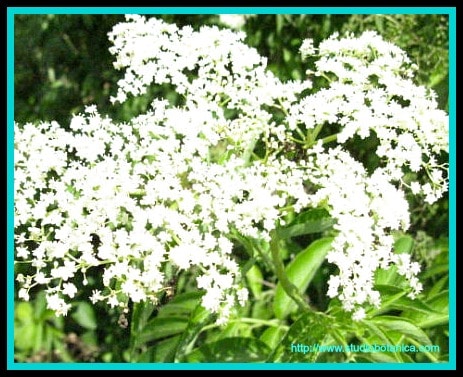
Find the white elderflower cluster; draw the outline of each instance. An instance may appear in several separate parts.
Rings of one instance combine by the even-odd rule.
[[[283,82],[266,69],[266,59],[242,42],[245,34],[203,26],[199,31],[166,23],[159,19],[130,15],[109,33],[116,68],[126,70],[113,102],[124,102],[128,96],[144,94],[151,85],[169,84],[183,99],[178,103],[156,98],[147,112],[122,125],[100,115],[94,105],[73,117],[68,131],[54,123],[15,125],[15,240],[17,261],[30,263],[30,274],[17,274],[20,298],[27,300],[32,287],[46,285],[48,307],[58,314],[67,314],[80,284],[88,285],[87,274],[95,269],[100,277],[89,300],[125,309],[128,302],[157,301],[161,292],[168,289],[168,271],[194,271],[199,289],[203,289],[202,305],[218,316],[218,323],[225,323],[236,305],[244,305],[248,297],[234,253],[233,234],[269,241],[273,230],[283,224],[287,211],[300,212],[308,208],[325,207],[334,220],[336,235],[327,261],[338,265],[340,273],[330,278],[328,296],[338,297],[357,320],[365,316],[364,304],[380,305],[380,296],[373,288],[375,270],[396,264],[399,272],[410,281],[412,297],[422,289],[416,277],[420,265],[392,252],[392,230],[408,228],[409,212],[403,189],[408,189],[433,203],[447,188],[445,167],[437,164],[437,154],[447,150],[447,117],[437,106],[433,94],[412,84],[412,72],[405,54],[373,33],[366,33],[359,38],[333,36],[315,49],[310,41],[303,44],[303,55],[318,53],[317,75],[332,77],[327,87],[306,96],[300,94],[312,88],[311,80]],[[382,160],[375,172],[370,172],[341,145],[355,135],[365,138],[374,132],[379,141],[376,153]],[[338,124],[337,135],[316,140],[316,131],[329,124]],[[426,181],[403,182],[407,170],[428,177]],[[301,151],[295,159],[290,150]],[[296,139],[310,133],[312,138]]]
[[[336,34],[319,44],[315,75],[326,77],[329,82],[327,87],[306,97],[296,105],[291,107],[292,121],[310,129],[325,124],[336,124],[340,126],[336,139],[340,144],[356,136],[363,138],[374,134],[380,141],[375,153],[384,162],[380,169],[392,181],[399,182],[412,188],[414,194],[424,194],[425,202],[432,203],[439,199],[448,188],[445,165],[440,167],[435,157],[442,152],[448,152],[448,115],[443,111],[438,109],[434,91],[413,83],[413,73],[417,67],[411,63],[405,52],[394,45],[385,41],[373,31],[367,31],[357,38],[350,35],[341,38]],[[402,179],[407,171],[415,172],[426,172],[428,180],[424,182],[417,181],[406,182]],[[310,41],[302,43],[301,52],[306,55],[315,52]]]

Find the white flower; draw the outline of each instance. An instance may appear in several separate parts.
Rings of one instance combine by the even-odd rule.
[[[16,254],[18,258],[28,259],[29,255],[29,250],[25,247],[21,246],[16,248]]]
[[[246,15],[232,14],[219,14],[220,22],[229,27],[233,29],[239,29],[245,25],[246,21]]]
[[[99,290],[93,290],[92,293],[92,297],[91,295],[90,299],[93,305],[99,301],[103,300],[104,298]]]
[[[244,306],[248,299],[249,295],[249,291],[245,288],[242,288],[237,291],[237,297],[238,301],[241,306]]]
[[[18,298],[19,298],[25,301],[29,301],[29,299],[30,299],[28,290],[25,288],[20,288],[18,292]]]
[[[58,294],[50,294],[46,296],[47,304],[47,308],[52,310],[56,312],[57,315],[67,315],[68,312],[71,307],[71,305],[66,303]]]
[[[62,293],[70,297],[71,298],[73,298],[77,292],[77,289],[73,283],[65,282],[63,285]]]
[[[15,218],[17,258],[28,261],[35,270],[34,275],[18,276],[19,297],[28,300],[28,290],[35,285],[47,286],[47,306],[58,314],[66,314],[77,291],[77,281],[87,284],[86,274],[98,267],[103,290],[94,290],[89,300],[127,309],[127,302],[154,301],[168,284],[166,270],[188,270],[196,274],[198,288],[205,291],[201,305],[217,315],[217,323],[226,323],[236,305],[245,305],[249,293],[241,283],[240,264],[233,254],[237,234],[267,245],[272,232],[288,213],[323,207],[333,219],[334,238],[327,258],[340,272],[329,279],[327,296],[340,299],[345,310],[352,312],[355,320],[365,318],[364,304],[380,305],[379,293],[374,290],[374,271],[395,264],[411,285],[411,298],[423,288],[416,277],[420,266],[407,257],[393,255],[391,230],[406,230],[409,225],[409,207],[403,187],[433,203],[448,189],[446,166],[438,164],[436,156],[448,150],[448,116],[438,109],[433,93],[412,83],[414,69],[404,52],[371,31],[358,37],[333,35],[315,48],[311,39],[304,40],[300,50],[303,56],[314,56],[317,77],[334,77],[322,90],[312,90],[311,80],[282,82],[267,69],[267,60],[243,42],[245,34],[207,25],[196,31],[190,27],[178,28],[159,19],[130,15],[109,33],[116,68],[125,70],[113,102],[146,93],[150,86],[168,84],[184,101],[175,106],[166,99],[155,99],[148,111],[121,125],[99,114],[95,105],[87,106],[84,113],[73,116],[68,130],[53,122],[20,125],[15,122]],[[371,172],[341,144],[355,137],[366,138],[374,134],[378,140],[379,166]],[[242,26],[245,15],[222,15],[221,19]],[[320,129],[334,125],[340,132],[322,140]],[[294,141],[295,134],[302,138],[318,131],[318,139],[306,137],[304,149]],[[404,175],[411,170],[426,178],[407,183]],[[31,239],[39,246],[29,251],[24,242]],[[286,117],[274,115],[277,107]]]
[[[314,43],[313,39],[309,38],[305,38],[300,48],[300,52],[303,59],[304,59],[315,54],[316,53],[316,49],[314,47],[313,43]]]
[[[35,276],[35,280],[37,284],[48,284],[51,279],[46,277],[46,276],[42,271],[38,271],[36,275]]]
[[[56,267],[52,269],[50,273],[52,277],[53,278],[57,278],[61,279],[65,281],[73,277],[77,269],[77,267],[74,261],[66,260],[65,260],[63,266]]]
[[[365,318],[366,317],[366,313],[364,308],[358,308],[354,313],[352,317],[354,321],[359,321]]]

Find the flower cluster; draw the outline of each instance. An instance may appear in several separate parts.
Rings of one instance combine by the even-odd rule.
[[[358,38],[333,36],[315,49],[310,39],[302,44],[302,55],[317,57],[316,74],[331,79],[327,87],[304,96],[312,87],[311,80],[283,82],[266,69],[266,59],[242,42],[245,34],[215,27],[181,28],[158,19],[131,15],[109,33],[116,68],[126,70],[113,102],[124,102],[128,96],[144,94],[150,85],[170,85],[183,99],[176,104],[164,99],[153,100],[149,111],[132,119],[128,124],[120,124],[100,115],[94,106],[87,107],[85,113],[74,116],[68,131],[54,123],[15,125],[15,239],[17,260],[31,263],[32,273],[17,276],[20,297],[27,300],[32,287],[46,285],[48,307],[60,315],[69,312],[71,299],[78,293],[77,281],[87,284],[87,270],[98,269],[101,273],[100,287],[93,290],[91,302],[105,301],[112,307],[126,308],[128,302],[157,301],[160,293],[168,288],[168,271],[194,271],[199,289],[203,289],[202,305],[218,315],[218,323],[225,323],[236,304],[244,305],[248,297],[233,250],[232,234],[269,241],[273,229],[283,225],[287,211],[299,212],[312,207],[325,207],[335,221],[336,236],[327,259],[339,267],[339,274],[330,278],[328,296],[341,298],[345,309],[361,319],[365,302],[379,305],[381,299],[373,287],[374,271],[397,263],[398,271],[410,281],[413,296],[421,289],[416,277],[419,265],[393,253],[391,229],[407,229],[409,212],[403,188],[422,195],[432,203],[446,190],[445,166],[439,166],[435,155],[447,149],[447,117],[437,106],[432,93],[413,84],[411,67],[404,53],[372,32]],[[376,152],[382,163],[371,173],[341,145],[355,135],[365,138],[374,132],[379,140]],[[339,128],[335,136],[316,139],[322,127],[336,123]],[[405,181],[405,172],[424,173],[427,182]],[[288,146],[302,151],[298,158],[289,158]]]

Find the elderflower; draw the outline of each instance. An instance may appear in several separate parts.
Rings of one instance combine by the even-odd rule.
[[[69,129],[62,128],[55,122],[15,125],[15,210],[14,214],[16,259],[32,263],[34,275],[18,275],[19,297],[28,301],[31,287],[46,285],[47,307],[64,316],[71,308],[69,300],[79,295],[78,284],[91,284],[86,274],[95,271],[97,281],[89,299],[126,310],[129,302],[158,301],[169,283],[170,274],[188,270],[196,274],[197,287],[205,292],[200,301],[205,309],[217,314],[217,323],[225,324],[235,307],[245,305],[249,295],[242,281],[240,266],[234,254],[235,234],[269,243],[273,231],[283,223],[289,207],[297,214],[309,208],[326,208],[333,220],[334,239],[326,259],[340,270],[328,279],[328,297],[337,297],[357,321],[365,317],[365,304],[380,306],[380,295],[374,288],[374,271],[394,265],[410,283],[412,298],[423,288],[417,279],[419,265],[403,255],[394,255],[392,231],[409,228],[409,207],[404,190],[409,187],[413,194],[422,195],[430,203],[440,198],[447,189],[447,166],[438,164],[435,156],[448,150],[447,115],[437,107],[433,93],[412,83],[414,68],[404,52],[371,31],[358,37],[333,35],[315,48],[311,39],[303,42],[300,53],[315,57],[315,76],[333,78],[322,90],[313,90],[310,79],[283,82],[267,69],[267,59],[243,43],[244,33],[206,25],[197,31],[188,26],[181,28],[158,19],[128,14],[126,21],[115,25],[109,35],[115,68],[125,70],[112,102],[125,102],[129,96],[145,94],[150,86],[168,84],[185,99],[180,106],[161,98],[153,101],[148,111],[121,125],[100,114],[93,104],[72,118]],[[379,140],[375,152],[381,162],[370,172],[343,145],[356,136],[366,138],[374,133]],[[294,138],[335,124],[339,130],[331,139],[298,141]],[[405,182],[405,174],[410,171],[424,177]],[[273,109],[284,109],[285,118],[275,116]]]
[[[232,29],[239,29],[243,27],[245,25],[246,21],[246,16],[248,16],[249,15],[231,14],[220,14],[219,17],[221,23],[228,27]]]

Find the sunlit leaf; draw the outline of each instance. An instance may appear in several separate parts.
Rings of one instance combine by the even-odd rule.
[[[325,259],[326,255],[331,249],[331,243],[334,238],[326,237],[315,241],[304,250],[299,253],[289,264],[286,268],[286,274],[290,282],[294,284],[301,294],[306,290],[314,275]],[[283,319],[291,312],[296,309],[296,305],[290,297],[285,292],[280,282],[279,282],[275,291],[274,306],[274,311],[277,318]]]

